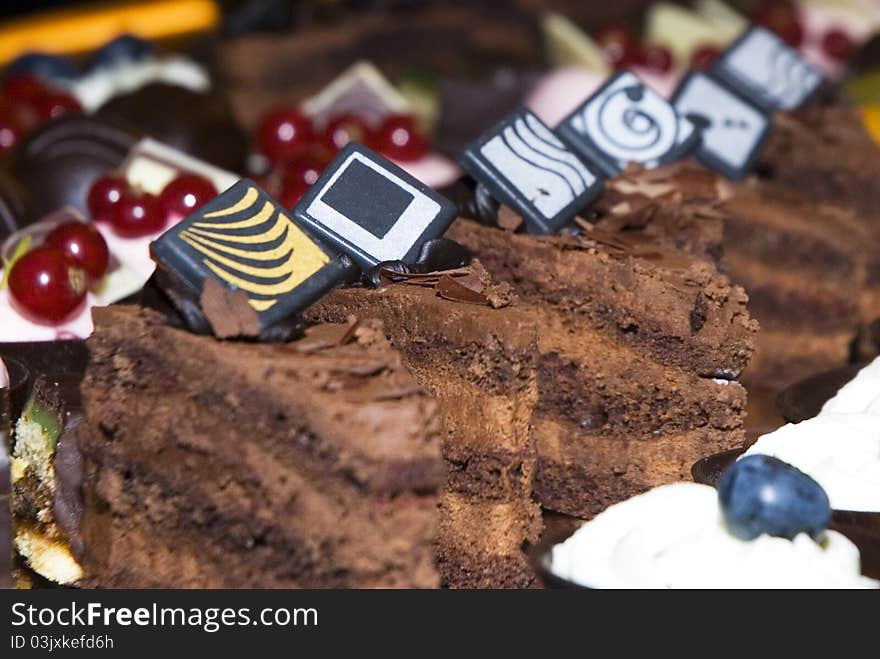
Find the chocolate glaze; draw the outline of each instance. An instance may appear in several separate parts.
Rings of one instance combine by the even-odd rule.
[[[9,171],[21,184],[29,201],[25,221],[33,221],[65,206],[72,206],[87,214],[86,197],[90,186],[97,178],[118,167],[137,140],[135,135],[98,118],[76,115],[63,117],[47,123],[29,135],[13,152],[10,160]]]
[[[437,238],[425,242],[422,246],[418,257],[415,262],[410,264],[400,261],[390,261],[382,262],[362,274],[360,283],[369,287],[378,288],[382,285],[381,276],[382,270],[388,270],[404,274],[417,274],[450,270],[463,267],[469,264],[472,259],[472,254],[466,247],[453,240],[445,238]]]
[[[152,83],[130,93],[114,97],[98,109],[95,116],[125,129],[146,134],[164,143],[223,168],[235,172],[244,172],[248,150],[248,139],[235,119],[226,97],[218,92],[203,93],[168,84]]]
[[[440,192],[457,204],[459,216],[478,221],[482,224],[490,226],[498,226],[500,203],[493,197],[488,189],[482,183],[478,183],[469,177],[463,177]]]
[[[0,243],[17,230],[33,221],[26,191],[19,183],[4,173],[0,173]]]
[[[82,492],[83,476],[83,461],[78,442],[77,435],[82,425],[83,418],[80,411],[73,411],[68,414],[62,431],[57,443],[53,464],[56,476],[56,489],[53,496],[53,514],[56,524],[67,536],[72,554],[79,560],[83,555],[84,543],[80,533],[80,524],[83,512],[83,496]]]

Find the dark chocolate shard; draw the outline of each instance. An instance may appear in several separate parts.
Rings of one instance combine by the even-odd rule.
[[[207,318],[205,312],[219,312],[221,304],[207,309],[202,307],[206,280],[212,280],[230,292],[243,292],[256,315],[256,323],[237,323],[242,336],[257,338],[261,331],[300,314],[304,309],[351,276],[353,266],[349,260],[331,251],[311,237],[289,218],[284,208],[250,180],[242,180],[167,232],[151,245],[151,253],[160,271],[169,275],[163,280],[172,283],[165,291],[190,324],[198,324],[197,332],[214,332],[219,317]],[[228,336],[235,328],[224,325],[221,335]]]
[[[489,301],[487,297],[477,290],[464,284],[459,280],[448,275],[442,275],[437,283],[436,288],[438,295],[443,298],[448,300],[473,304],[484,305],[489,305]]]
[[[30,202],[29,219],[37,219],[65,206],[73,206],[84,214],[88,212],[86,202],[88,191],[94,181],[120,165],[137,138],[134,134],[97,118],[80,115],[70,115],[48,122],[30,134],[13,152],[10,160],[9,171],[21,184]]]

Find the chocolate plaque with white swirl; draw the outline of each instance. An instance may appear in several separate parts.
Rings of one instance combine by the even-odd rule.
[[[821,74],[809,64],[793,49],[788,46],[776,35],[761,27],[752,27],[721,56],[712,71],[714,75],[768,111],[795,109],[808,100],[819,88],[823,80]]]
[[[461,164],[474,178],[485,186],[497,200],[510,206],[521,214],[530,233],[541,234],[556,232],[602,192],[602,176],[588,167],[580,158],[567,148],[539,118],[524,108],[519,108],[483,134],[481,138],[466,149],[461,158]]]
[[[648,87],[636,76],[629,72],[620,72],[611,78],[604,86],[561,122],[555,130],[560,139],[589,162],[594,162],[610,177],[617,175],[632,161],[650,167],[680,159],[696,147],[697,136],[692,123],[679,115],[671,104]]]

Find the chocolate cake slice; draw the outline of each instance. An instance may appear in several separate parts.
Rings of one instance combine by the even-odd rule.
[[[313,326],[302,340],[290,343],[223,342],[167,326],[162,315],[144,308],[119,306],[94,310],[95,332],[87,342],[92,355],[82,386],[85,422],[79,437],[85,464],[84,585],[107,587],[225,587],[436,587],[440,581],[434,561],[438,491],[444,479],[437,405],[411,378],[376,322]]]
[[[765,181],[752,181],[740,187],[724,206],[724,260],[732,278],[749,292],[749,310],[761,323],[757,352],[746,373],[747,381],[781,388],[808,375],[847,363],[862,322],[861,292],[866,290],[867,264],[866,245],[871,244],[871,232],[853,211],[832,204],[813,201],[780,185]]]
[[[529,311],[487,291],[488,298],[461,283],[450,283],[451,275],[415,276],[376,290],[354,288],[335,291],[308,310],[307,317],[314,321],[339,321],[352,314],[365,318],[378,318],[416,380],[438,400],[443,426],[442,452],[448,467],[448,477],[441,499],[437,558],[443,584],[450,587],[486,588],[532,587],[536,579],[523,550],[537,540],[541,531],[540,511],[532,496],[536,457],[530,427],[536,397],[537,327]],[[473,286],[472,280],[483,272],[476,262],[463,280]]]
[[[877,292],[880,287],[880,195],[876,183],[876,173],[880,167],[880,148],[868,133],[857,106],[839,99],[830,99],[823,103],[811,104],[792,113],[780,114],[775,118],[774,129],[758,164],[758,174],[808,200],[832,204],[850,210],[867,230],[867,236],[860,236],[861,251],[866,264],[864,288],[852,295],[859,298],[861,329],[856,348],[861,357],[868,358],[880,352],[880,296]]]
[[[659,484],[687,477],[692,458],[710,447],[731,447],[742,443],[745,389],[735,381],[753,353],[756,324],[746,312],[746,295],[708,261],[668,247],[635,231],[612,231],[586,223],[581,235],[537,237],[515,234],[459,218],[447,235],[470,248],[493,276],[512,285],[522,299],[522,307],[538,324],[538,398],[531,424],[538,453],[536,495],[545,508],[588,518],[612,503]]]

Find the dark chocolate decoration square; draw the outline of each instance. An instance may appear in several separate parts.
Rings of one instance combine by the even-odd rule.
[[[347,253],[362,267],[370,268],[384,261],[411,261],[415,259],[422,244],[443,234],[458,213],[453,203],[416,179],[388,160],[357,143],[350,143],[340,152],[292,211],[295,218],[321,239]]]
[[[201,293],[206,278],[212,278],[228,289],[245,291],[263,329],[300,312],[347,278],[352,267],[349,261],[316,240],[291,219],[283,207],[252,181],[244,179],[237,183],[151,243],[151,252],[159,267],[171,271],[196,293]]]
[[[462,166],[496,198],[521,214],[530,233],[543,234],[557,232],[602,192],[603,176],[590,168],[574,153],[566,147],[541,120],[525,108],[519,108],[503,119],[465,149],[460,159]]]
[[[712,76],[692,70],[680,83],[673,97],[672,101],[679,113],[689,118],[696,126],[701,139],[695,155],[696,159],[707,167],[731,179],[737,180],[743,178],[749,171],[768,135],[772,118],[759,107]]]
[[[634,73],[623,71],[613,76],[596,92],[562,121],[554,130],[559,138],[584,159],[599,166],[608,177],[617,176],[631,161],[651,167],[677,160],[686,156],[696,147],[698,137],[694,126],[685,118],[680,116],[669,102],[647,86]]]
[[[712,74],[767,111],[792,110],[803,104],[819,90],[823,81],[822,75],[776,35],[763,27],[753,26],[731,45],[720,57],[713,67]]]

